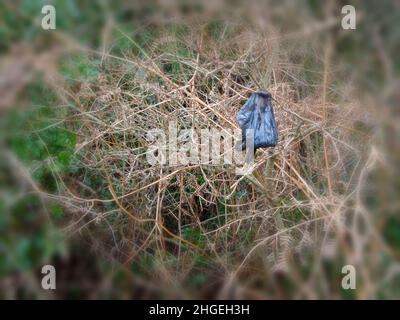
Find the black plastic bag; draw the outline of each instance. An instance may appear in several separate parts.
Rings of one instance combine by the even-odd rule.
[[[237,115],[237,120],[242,131],[242,141],[241,148],[242,150],[246,149],[246,135],[248,139],[255,139],[247,141],[253,141],[254,151],[258,148],[263,148],[275,146],[277,143],[278,137],[278,133],[271,101],[271,94],[267,92],[257,92],[252,94],[246,103],[241,108]]]

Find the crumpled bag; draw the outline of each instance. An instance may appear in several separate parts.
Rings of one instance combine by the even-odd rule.
[[[246,149],[246,137],[254,142],[254,152],[258,148],[272,147],[276,145],[278,140],[278,133],[275,119],[271,101],[271,94],[267,92],[257,92],[252,94],[245,104],[241,108],[237,115],[237,120],[242,131],[242,139],[241,148],[242,150]]]

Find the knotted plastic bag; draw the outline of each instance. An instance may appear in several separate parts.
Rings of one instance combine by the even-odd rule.
[[[276,123],[272,106],[270,93],[266,92],[257,92],[252,94],[246,103],[241,108],[237,115],[237,120],[242,131],[242,139],[241,148],[242,150],[246,149],[246,139],[247,143],[251,141],[254,147],[254,153],[257,148],[263,148],[275,146],[278,140],[278,133]]]

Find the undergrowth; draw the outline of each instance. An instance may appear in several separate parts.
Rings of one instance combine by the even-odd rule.
[[[88,297],[252,298],[358,298],[395,296],[399,253],[398,218],[386,204],[395,203],[394,181],[383,191],[396,159],[386,161],[388,152],[373,120],[375,111],[357,100],[357,89],[343,80],[348,76],[334,43],[346,46],[346,42],[322,23],[298,29],[305,22],[294,18],[284,31],[276,27],[283,18],[280,10],[270,12],[270,25],[258,25],[245,14],[238,24],[217,15],[205,21],[165,22],[133,30],[128,24],[107,22],[99,50],[79,42],[59,31],[58,41],[70,51],[59,56],[59,68],[53,82],[44,77],[41,85],[34,83],[26,88],[33,106],[23,113],[11,111],[1,123],[7,150],[0,165],[5,174],[3,185],[23,185],[24,192],[11,203],[0,202],[0,229],[16,225],[42,210],[47,214],[38,220],[34,233],[45,232],[49,238],[81,239],[76,253],[90,247],[92,254],[108,263],[93,266],[83,258],[83,262],[96,270],[91,278],[94,283],[101,277],[108,291],[99,291]],[[267,89],[271,94],[279,131],[279,144],[274,148],[257,150],[252,175],[238,176],[233,166],[204,163],[187,165],[148,165],[145,154],[150,144],[145,135],[152,129],[166,129],[173,120],[178,129],[237,128],[236,114],[251,93]],[[75,251],[63,247],[58,239],[50,246],[25,236],[16,240],[2,232],[7,258],[0,266],[5,275],[17,266],[27,266],[53,258],[63,271],[71,267],[59,257],[66,255],[74,257]],[[353,264],[358,271],[357,291],[346,291],[341,288],[341,267],[347,264]],[[64,282],[61,286],[71,297],[76,295]],[[119,291],[108,288],[106,281],[111,281]],[[202,8],[182,8],[194,14]],[[311,10],[303,18],[317,14]],[[88,22],[95,25],[100,22],[95,19]],[[138,15],[134,10],[125,15]]]

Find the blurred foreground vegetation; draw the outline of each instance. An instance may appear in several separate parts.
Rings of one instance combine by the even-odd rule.
[[[255,1],[250,7],[238,2],[219,2],[214,6],[201,2],[174,1],[170,4],[156,1],[53,1],[57,11],[57,30],[45,31],[40,28],[41,8],[50,1],[3,1],[0,5],[0,281],[0,298],[164,298],[343,298],[400,298],[400,209],[398,197],[400,192],[400,156],[398,111],[400,8],[395,1],[353,1],[359,18],[356,30],[340,30],[340,2],[301,1],[297,2]],[[136,232],[136,224],[125,219],[119,204],[114,201],[93,202],[91,208],[79,208],[79,201],[66,205],[69,191],[85,199],[112,199],[108,178],[118,194],[125,192],[117,174],[110,178],[102,174],[101,165],[117,168],[126,164],[101,161],[83,148],[86,130],[96,130],[95,122],[86,128],[77,111],[81,104],[90,109],[94,99],[90,94],[98,94],[118,82],[123,90],[136,93],[131,86],[136,80],[120,77],[125,62],[108,63],[101,53],[148,62],[148,53],[159,53],[158,65],[169,78],[183,86],[191,79],[191,63],[197,59],[206,67],[229,68],[224,65],[239,59],[253,38],[277,38],[280,44],[271,47],[272,56],[271,69],[278,65],[288,75],[282,77],[296,92],[295,103],[320,94],[323,81],[327,44],[331,44],[331,67],[326,101],[336,106],[354,103],[365,107],[365,114],[352,123],[354,145],[359,146],[361,169],[355,171],[363,186],[357,199],[373,225],[355,225],[379,235],[366,245],[372,254],[362,261],[367,271],[359,275],[359,289],[346,291],[340,288],[341,266],[348,263],[358,263],[354,241],[344,231],[333,258],[321,258],[320,285],[308,280],[319,257],[318,249],[301,252],[301,256],[275,257],[275,264],[286,259],[290,269],[274,270],[259,256],[250,259],[237,284],[224,291],[235,270],[229,267],[239,263],[261,239],[257,221],[246,227],[237,226],[237,233],[227,229],[214,240],[205,232],[225,226],[236,212],[219,198],[198,219],[211,223],[201,224],[206,230],[191,222],[180,231],[179,254],[172,239],[164,234],[165,242],[155,238],[156,245],[131,257],[123,253],[124,235]],[[205,203],[193,195],[207,180],[200,171],[188,171],[184,188],[179,188],[179,181],[171,179],[167,197],[173,203],[185,197],[196,200],[182,206],[188,211]],[[269,89],[274,83],[271,70],[260,69],[257,63],[245,65],[235,77],[235,90],[257,86]],[[282,211],[276,228],[289,228],[311,216],[300,205]],[[54,264],[57,270],[57,292],[46,292],[40,288],[40,269],[43,264]],[[323,202],[329,195],[329,182],[309,168],[300,168]],[[197,92],[203,101],[225,90],[214,77]],[[323,135],[310,135],[310,152],[322,157],[315,160],[318,166],[323,163]],[[234,196],[237,203],[254,200],[250,182],[243,180]],[[352,157],[344,160],[348,172],[341,170],[334,179],[341,177],[353,187],[352,169],[359,165]],[[346,198],[350,193],[341,179],[332,191]],[[90,212],[93,208],[108,215],[80,217],[74,210]],[[105,154],[118,144],[114,135],[102,145]],[[143,100],[150,105],[159,102],[149,88]],[[273,205],[283,207],[293,199],[283,194]],[[307,199],[304,192],[296,190],[293,197],[299,204]],[[178,233],[176,222],[166,218],[165,224]],[[278,246],[290,246],[292,240],[281,239]],[[200,34],[201,41],[192,44],[187,40]],[[330,19],[339,20],[333,25],[326,23]],[[197,56],[202,49],[208,57]],[[155,75],[150,81],[162,83]],[[346,261],[349,255],[354,257],[353,261]],[[257,16],[257,9],[266,13]]]

